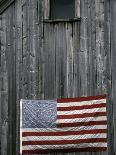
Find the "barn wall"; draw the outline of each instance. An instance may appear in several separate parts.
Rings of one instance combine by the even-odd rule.
[[[110,11],[111,9],[110,18],[110,37],[111,47],[110,45],[111,51],[110,55],[111,59],[111,85],[112,83],[111,88],[112,88],[111,91],[111,102],[112,106],[111,104],[113,118],[112,121],[111,126],[113,126],[112,129],[113,127],[112,134],[112,142],[114,145],[113,144],[115,155],[116,153],[116,60],[115,62],[116,58],[116,28],[115,24],[116,26],[116,21],[115,17],[116,13],[116,1],[112,0],[111,2],[110,0]]]
[[[0,145],[1,155],[18,155],[19,149],[19,103],[20,99],[52,99],[60,97],[72,97],[103,94],[108,92],[109,94],[108,102],[109,120],[113,119],[112,110],[110,103],[114,102],[111,95],[111,67],[111,63],[110,42],[109,35],[104,36],[105,24],[104,7],[105,5],[104,0],[80,0],[80,21],[66,22],[59,22],[55,23],[49,22],[42,22],[44,10],[42,9],[43,5],[41,0],[16,0],[11,6],[0,15],[0,63],[0,114]],[[109,121],[108,139],[108,152],[94,153],[73,153],[79,155],[105,155],[107,154],[112,155],[113,153],[114,144],[110,138],[111,138],[116,142],[113,131],[113,121]],[[110,4],[106,3],[106,12],[107,12]],[[109,23],[107,23],[106,28],[109,32]],[[107,13],[106,20],[109,16]]]

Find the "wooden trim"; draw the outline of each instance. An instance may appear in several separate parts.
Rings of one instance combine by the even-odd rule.
[[[8,6],[12,4],[15,0],[0,0],[0,14],[2,14]]]
[[[75,18],[80,18],[80,0],[75,0]]]
[[[43,2],[43,15],[44,19],[50,19],[50,0],[45,0],[41,1]]]
[[[56,20],[51,20],[50,17],[50,0],[44,0],[42,1],[43,3],[43,16],[44,20],[48,20],[46,21],[43,22],[56,22]],[[81,4],[80,0],[75,0],[75,18],[73,19],[79,19],[80,17],[80,2]],[[57,22],[60,21],[61,23],[62,19],[58,19]],[[66,21],[70,21],[70,20],[67,20],[66,18]],[[75,21],[76,20],[72,20],[71,21]],[[65,20],[65,19],[63,20],[64,22]]]
[[[82,20],[79,18],[75,18],[71,19],[58,19],[50,20],[52,19],[48,20],[50,19],[44,19],[43,22],[46,23],[52,23],[65,22],[76,22]]]

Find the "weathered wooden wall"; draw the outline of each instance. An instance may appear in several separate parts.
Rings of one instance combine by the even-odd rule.
[[[79,155],[114,155],[114,147],[116,143],[116,131],[113,130],[116,123],[115,112],[112,108],[115,103],[115,81],[116,75],[114,70],[112,75],[112,66],[115,71],[115,52],[113,48],[115,48],[115,42],[112,46],[112,57],[111,55],[110,38],[110,25],[109,16],[110,6],[108,0],[80,0],[80,21],[66,22],[43,22],[43,14],[47,14],[48,11],[42,9],[43,5],[42,0],[16,0],[13,4],[4,11],[0,16],[0,110],[0,147],[1,155],[19,155],[19,102],[21,98],[26,99],[51,99],[61,97],[72,97],[103,94],[108,92],[108,121],[108,145],[108,152],[92,153],[73,153]],[[112,29],[112,35],[116,35]],[[114,16],[111,17],[114,21]],[[112,4],[114,8],[116,5]],[[111,81],[113,76],[113,82]],[[106,16],[103,14],[106,13]],[[116,147],[115,152],[116,154]]]

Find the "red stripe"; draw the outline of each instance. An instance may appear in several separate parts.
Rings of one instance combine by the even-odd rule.
[[[61,123],[57,124],[57,127],[72,127],[85,126],[98,125],[107,125],[107,121],[91,121],[89,122],[84,122],[70,123]]]
[[[78,135],[89,134],[93,134],[97,133],[95,134],[100,133],[107,133],[107,130],[105,129],[96,129],[92,130],[86,130],[76,131],[72,131],[58,132],[24,132],[22,133],[22,137],[33,136],[59,136],[74,135]]]
[[[22,154],[45,154],[56,151],[54,150],[24,150],[23,149]]]
[[[105,147],[101,147],[97,148],[93,147],[88,147],[84,148],[80,148],[66,149],[59,149],[55,150],[57,149],[51,150],[23,150],[22,153],[25,154],[45,154],[53,152],[66,152],[64,153],[73,152],[98,152],[105,151],[108,149]]]
[[[107,142],[107,138],[92,138],[88,139],[84,139],[72,140],[55,140],[51,141],[53,140],[50,140],[46,141],[48,140],[40,141],[24,141],[22,142],[22,146],[31,145],[60,145],[69,144],[73,144],[88,143],[92,143],[103,142]]]
[[[107,113],[105,112],[96,112],[94,113],[88,113],[80,114],[66,115],[57,115],[57,119],[68,119],[79,118],[92,117],[105,116],[107,116]]]
[[[90,109],[97,108],[106,107],[106,103],[103,103],[99,104],[94,104],[90,105],[76,106],[62,107],[57,107],[57,110],[60,111],[66,111],[79,110]]]
[[[106,98],[106,94],[102,95],[94,96],[83,97],[73,98],[65,98],[57,99],[58,104],[59,103],[61,103],[66,102],[64,103],[69,102],[78,102],[85,101],[96,100],[105,99]]]

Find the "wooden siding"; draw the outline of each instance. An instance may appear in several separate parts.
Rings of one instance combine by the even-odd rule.
[[[14,0],[0,0],[0,15],[4,10],[5,12],[5,8],[6,10],[8,6],[12,3],[13,3]]]
[[[41,0],[15,0],[15,2],[6,9],[0,16],[0,151],[1,155],[19,155],[19,118],[20,114],[19,109],[19,105],[20,99],[52,99],[60,97],[72,97],[103,94],[108,93],[107,107],[108,111],[108,152],[90,153],[85,152],[83,153],[71,153],[78,155],[114,155],[114,150],[116,154],[116,124],[115,83],[116,74],[115,71],[115,50],[116,46],[115,39],[110,40],[110,29],[112,29],[111,34],[113,39],[116,37],[115,27],[113,25],[116,21],[114,16],[116,8],[116,2],[113,0],[110,6],[109,4],[109,0],[76,0],[80,7],[77,13],[81,20],[79,21],[63,22],[44,22],[43,19],[48,19],[49,8],[45,7],[49,4],[49,0],[47,0],[47,5]],[[115,11],[110,14],[111,8]],[[112,21],[110,27],[110,18],[111,17]],[[109,44],[111,40],[114,44]]]

